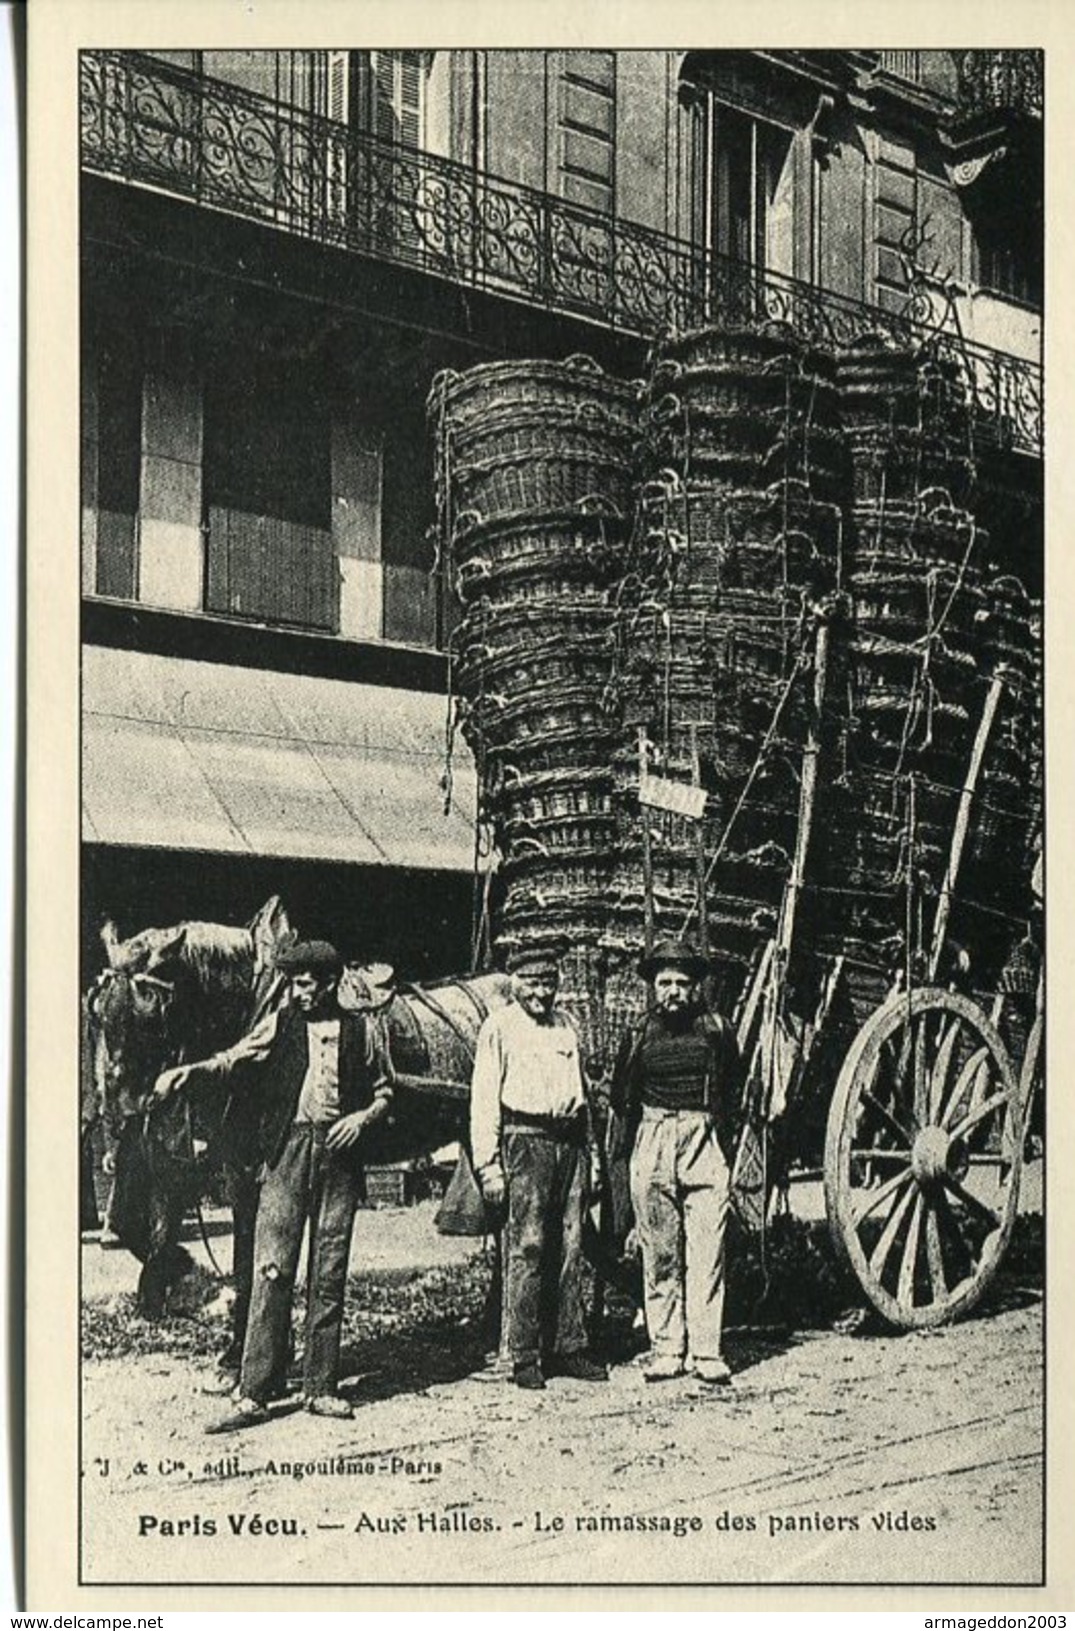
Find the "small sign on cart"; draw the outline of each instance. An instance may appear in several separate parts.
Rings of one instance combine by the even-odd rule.
[[[639,780],[639,801],[644,806],[665,810],[692,820],[699,820],[705,815],[707,796],[702,788],[685,783],[675,782],[664,777],[644,773]]]

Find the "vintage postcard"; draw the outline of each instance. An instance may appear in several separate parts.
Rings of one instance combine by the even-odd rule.
[[[1066,178],[1046,169],[1069,145],[1071,58],[1054,7],[760,11],[733,20],[705,6],[518,9],[203,3],[172,8],[37,0],[29,36],[28,1582],[33,1605],[279,1606],[406,1602],[419,1586],[492,1606],[589,1588],[634,1605],[1063,1606],[1066,1453],[1064,1097],[1063,1052],[1065,734],[1063,538]]]

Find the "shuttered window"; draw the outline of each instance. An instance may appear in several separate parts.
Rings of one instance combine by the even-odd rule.
[[[350,101],[350,52],[332,49],[327,54],[326,74],[327,82],[326,113],[329,119],[337,123],[344,124],[348,121]]]
[[[330,427],[328,414],[313,391],[262,378],[232,377],[213,381],[206,397],[204,493],[207,510],[207,610],[335,633],[339,616],[339,577],[331,531]]]
[[[415,51],[375,51],[370,53],[370,68],[372,99],[370,126],[374,134],[382,139],[415,148],[424,146],[424,74],[423,54]]]
[[[95,589],[101,595],[130,600],[137,598],[137,516],[139,508],[141,454],[142,366],[134,347],[119,340],[116,345],[103,347],[98,358],[96,475],[97,539]]]

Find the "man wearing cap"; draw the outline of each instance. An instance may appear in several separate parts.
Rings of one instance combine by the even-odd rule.
[[[706,1010],[699,996],[708,963],[687,941],[660,940],[639,967],[652,986],[653,1005],[639,1026],[624,1038],[613,1075],[611,1101],[633,1142],[630,1166],[631,1194],[643,1264],[645,1310],[652,1352],[643,1372],[650,1382],[682,1376],[689,1367],[703,1382],[719,1384],[731,1379],[721,1348],[724,1289],[724,1242],[734,1144],[740,1114],[741,1070],[734,1034],[723,1018]]]
[[[157,1103],[192,1082],[234,1079],[240,1091],[259,1095],[259,1154],[263,1164],[255,1230],[252,1292],[235,1410],[211,1432],[249,1425],[267,1418],[266,1403],[284,1392],[290,1333],[292,1292],[307,1219],[310,1229],[303,1391],[307,1408],[320,1416],[350,1417],[352,1407],[337,1393],[342,1320],[352,1228],[361,1186],[360,1148],[365,1130],[388,1113],[391,1099],[388,1065],[378,1032],[363,1015],[342,1010],[336,996],[341,963],[335,949],[325,941],[300,942],[280,954],[276,965],[290,976],[288,1000],[235,1045],[207,1060],[163,1072],[153,1091]]]
[[[542,1390],[549,1372],[585,1381],[606,1381],[606,1369],[588,1355],[583,1307],[582,1236],[588,1144],[588,1118],[577,1032],[555,1002],[559,981],[559,950],[516,949],[507,959],[514,1000],[487,1016],[477,1038],[471,1096],[471,1143],[475,1169],[487,1202],[495,1208],[506,1200],[504,1311],[505,1334],[516,1386]]]

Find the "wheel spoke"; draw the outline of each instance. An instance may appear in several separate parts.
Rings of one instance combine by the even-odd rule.
[[[917,1186],[911,1185],[898,1203],[894,1207],[876,1244],[869,1260],[870,1272],[880,1281],[883,1269],[903,1221],[917,1193]]]
[[[957,1017],[951,1021],[940,1042],[933,1068],[930,1074],[929,1120],[935,1123],[939,1121],[940,1109],[944,1096],[944,1092],[961,1028],[961,1020]]]
[[[913,1111],[916,1124],[920,1127],[926,1124],[928,1112],[927,1061],[926,1035],[928,1016],[923,1013],[916,1022],[912,1021],[913,1043]]]
[[[870,1190],[859,1192],[869,1196],[868,1202],[855,1212],[854,1220],[856,1228],[903,1184],[911,1177],[909,1168],[887,1180],[875,1190]]]
[[[987,1072],[990,1055],[986,1046],[980,1046],[970,1056],[958,1074],[948,1101],[936,1118],[937,1124],[946,1129],[960,1105],[966,1101],[968,1085],[974,1083],[970,1093],[970,1101],[974,1103],[975,1097],[980,1097],[979,1080],[982,1074]]]
[[[942,1189],[934,1192],[938,1226],[943,1222],[951,1245],[951,1249],[958,1257],[952,1269],[956,1280],[949,1294],[955,1295],[974,1271],[974,1261],[959,1219],[952,1208],[947,1194]]]
[[[853,1147],[850,1151],[850,1160],[900,1161],[908,1163],[910,1159],[910,1153],[909,1149],[871,1147],[865,1148]]]
[[[902,1092],[905,1086],[912,1061],[913,1028],[910,1023],[899,1033],[900,1041],[898,1055],[893,1059],[892,1041],[882,1050],[881,1057],[885,1059],[891,1073],[888,1084],[892,1101],[898,1107],[902,1107]]]
[[[918,1249],[923,1208],[923,1198],[920,1190],[916,1195],[904,1247],[900,1269],[897,1296],[900,1303],[913,1308],[914,1300],[914,1279]]]
[[[934,1206],[929,1205],[926,1215],[926,1238],[927,1260],[934,1303],[941,1301],[947,1293],[947,1286],[944,1267],[937,1212]]]
[[[1002,1091],[981,1102],[971,1111],[951,1130],[952,1139],[963,1138],[987,1116],[994,1111],[1008,1105],[1009,1095]]]
[[[944,1175],[943,1181],[947,1189],[960,1200],[967,1208],[989,1223],[992,1230],[1000,1229],[1002,1220],[995,1212],[969,1190],[949,1175]]]
[[[868,1089],[863,1089],[861,1095],[862,1101],[871,1105],[892,1132],[902,1140],[905,1145],[909,1146],[913,1141],[912,1135]]]

